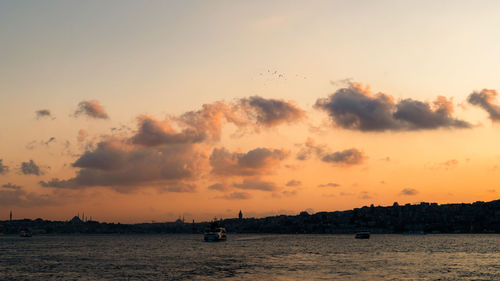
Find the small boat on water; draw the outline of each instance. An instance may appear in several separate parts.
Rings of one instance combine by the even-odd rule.
[[[355,238],[358,239],[369,239],[370,237],[370,232],[366,231],[363,231],[356,233]]]
[[[204,232],[204,241],[209,242],[224,241],[227,239],[226,230],[224,227],[220,226],[219,221],[215,220],[211,223],[210,227],[206,228]]]
[[[21,229],[19,233],[20,237],[32,237],[32,234],[30,230],[26,229]]]

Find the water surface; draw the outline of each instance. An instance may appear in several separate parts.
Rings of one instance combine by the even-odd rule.
[[[0,280],[216,280],[383,280],[500,280],[500,235],[424,235],[420,236],[390,235],[374,235],[368,240],[355,240],[352,235],[243,235],[230,234],[226,242],[211,243],[203,242],[201,235],[99,235],[35,236],[31,238],[23,238],[15,236],[0,236]]]

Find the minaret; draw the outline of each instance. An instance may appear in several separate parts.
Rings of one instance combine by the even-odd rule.
[[[238,216],[239,220],[241,221],[243,217],[242,211],[240,209]]]
[[[11,223],[12,221],[12,210],[10,210],[10,217],[9,215],[10,218]]]

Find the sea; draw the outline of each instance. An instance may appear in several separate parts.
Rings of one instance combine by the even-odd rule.
[[[35,236],[28,238],[5,235],[0,237],[0,280],[500,280],[500,234],[477,235],[473,234],[391,235],[372,234],[369,240],[354,239],[354,235],[263,235],[229,234],[226,242],[204,242],[201,235],[180,234],[150,235],[69,235]]]

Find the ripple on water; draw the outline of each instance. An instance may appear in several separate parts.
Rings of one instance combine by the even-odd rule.
[[[0,279],[27,280],[106,280],[115,279],[138,280],[212,280],[216,279],[231,280],[427,280],[500,280],[500,235],[435,235],[415,236],[393,235],[372,235],[371,239],[362,241],[354,239],[351,235],[230,235],[228,241],[221,243],[203,243],[199,235],[117,235],[83,236],[37,236],[27,239],[11,236],[0,237],[0,275],[5,277]]]

